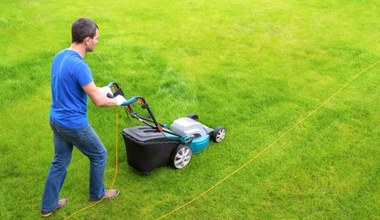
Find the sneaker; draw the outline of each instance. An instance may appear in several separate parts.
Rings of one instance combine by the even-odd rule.
[[[48,216],[52,215],[53,212],[59,209],[64,207],[68,202],[68,199],[64,198],[65,199],[61,199],[58,201],[58,205],[57,209],[56,209],[52,211],[41,211],[41,216],[44,217],[50,217]]]
[[[120,190],[116,189],[107,189],[105,194],[102,198],[96,199],[90,199],[90,201],[95,202],[107,199],[111,199],[117,196],[118,196],[118,195],[120,192]]]

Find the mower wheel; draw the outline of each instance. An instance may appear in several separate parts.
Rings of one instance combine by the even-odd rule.
[[[196,121],[200,120],[199,119],[198,115],[194,113],[192,113],[187,116],[187,117],[192,119]]]
[[[192,156],[192,152],[191,148],[186,145],[182,144],[180,144],[180,145],[176,147],[172,153],[171,158],[172,165],[177,169],[180,169],[186,166],[190,161]]]
[[[224,127],[220,126],[216,128],[215,128],[213,132],[212,133],[212,138],[214,142],[218,143],[220,142],[225,138],[226,134],[226,129]]]

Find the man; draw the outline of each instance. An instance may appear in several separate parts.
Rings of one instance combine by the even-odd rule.
[[[90,177],[89,192],[91,201],[98,201],[102,199],[110,199],[115,197],[119,194],[119,190],[115,189],[110,189],[106,190],[104,186],[104,173],[106,162],[107,153],[106,149],[95,132],[89,124],[87,116],[87,95],[96,106],[117,106],[121,105],[126,101],[124,97],[120,96],[113,98],[108,98],[106,93],[111,93],[111,89],[107,86],[99,88],[95,85],[90,68],[84,60],[84,58],[87,52],[92,52],[98,42],[99,34],[99,28],[94,22],[86,18],[80,18],[73,23],[72,28],[72,43],[70,48],[62,50],[55,56],[52,64],[51,79],[52,103],[50,113],[50,125],[53,131],[53,135],[55,154],[48,173],[45,185],[41,206],[41,217],[49,217],[56,210],[64,206],[68,203],[68,199],[59,199],[59,194],[62,187],[71,158],[73,146],[75,146],[85,155],[90,159]]]

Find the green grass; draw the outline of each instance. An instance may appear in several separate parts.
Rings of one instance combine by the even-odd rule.
[[[190,164],[181,170],[164,167],[147,176],[140,175],[127,165],[123,140],[119,134],[119,172],[115,187],[121,189],[121,195],[112,201],[107,201],[75,215],[73,219],[155,219],[162,217],[169,219],[380,219],[380,164],[380,105],[380,64],[365,71],[321,108],[316,109],[357,74],[380,59],[379,31],[380,5],[376,0],[348,1],[285,1],[281,0],[265,1],[203,1],[95,1],[89,2],[67,1],[63,2],[30,0],[18,1],[2,0],[0,4],[0,155],[0,219],[37,219],[44,182],[53,154],[52,135],[48,123],[50,101],[50,66],[54,53],[70,45],[70,26],[75,19],[83,16],[92,18],[100,26],[100,41],[94,52],[86,56],[97,84],[101,87],[111,81],[119,82],[128,96],[140,95],[145,97],[158,120],[168,124],[176,118],[195,112],[199,115],[201,121],[212,127],[223,125],[228,129],[228,137],[224,142],[212,145],[203,152],[194,156]],[[76,149],[60,196],[70,198],[69,205],[53,215],[52,219],[62,219],[88,205],[88,160]],[[89,115],[91,123],[109,151],[106,174],[106,185],[111,186],[115,168],[115,108],[97,108],[90,102]],[[119,110],[119,129],[140,124]],[[306,120],[292,128],[298,122],[311,114]],[[166,216],[181,205],[185,206]],[[264,153],[253,159],[266,148]]]

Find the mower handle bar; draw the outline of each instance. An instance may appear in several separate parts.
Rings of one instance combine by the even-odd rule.
[[[168,129],[166,129],[164,125],[156,121],[155,117],[154,117],[152,112],[150,109],[148,104],[142,96],[135,96],[123,102],[122,106],[125,106],[126,111],[133,117],[137,119],[143,123],[158,131],[158,132],[162,132],[164,131],[171,134],[181,137],[180,135],[174,133]],[[151,119],[140,116],[135,112],[133,110],[130,105],[138,101],[140,102],[143,109],[147,109],[149,115]],[[108,98],[112,98],[118,95],[122,95],[124,98],[125,96],[122,90],[117,83],[112,82],[107,85],[111,88],[114,87],[114,91],[112,95],[111,94],[107,94]],[[184,140],[186,143],[186,141],[190,141],[190,143],[192,139],[191,136],[189,140]],[[155,125],[150,124],[147,122],[153,123]]]
[[[144,123],[155,129],[159,132],[163,132],[163,125],[157,122],[153,115],[152,111],[150,109],[148,104],[143,97],[139,96],[135,96],[131,98],[122,103],[122,106],[125,106],[125,108],[133,117],[138,119]],[[143,109],[147,109],[149,115],[152,120],[147,120],[147,119],[137,115],[132,109],[130,105],[140,100],[141,106]],[[113,82],[112,82],[108,84],[109,89],[110,88],[114,87],[114,91],[112,95],[108,94],[106,95],[110,98],[116,97],[118,95],[125,97],[125,96],[122,90],[117,83]],[[155,126],[153,126],[146,122],[146,121],[150,121],[148,122],[154,123]]]
[[[157,122],[148,104],[143,97],[139,96],[134,96],[123,103],[122,105],[125,106],[126,110],[132,115],[132,117],[136,118],[143,122],[145,124],[151,126],[151,127],[156,129],[158,132],[162,132],[163,130],[163,125]],[[152,120],[139,116],[136,112],[134,112],[130,105],[138,101],[141,103],[141,107],[144,109],[147,109],[149,115]],[[155,126],[153,126],[146,122],[147,121],[154,123]]]

